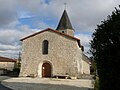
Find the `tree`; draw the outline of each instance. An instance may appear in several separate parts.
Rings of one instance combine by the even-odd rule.
[[[93,40],[90,43],[91,46],[90,51],[92,53],[93,57],[97,64],[97,69],[99,77],[100,85],[100,90],[120,90],[120,85],[119,87],[120,79],[120,5],[118,9],[116,7],[115,9],[112,13],[112,15],[108,15],[107,20],[102,21],[100,25],[97,25],[97,29],[95,29],[95,31],[92,36]]]

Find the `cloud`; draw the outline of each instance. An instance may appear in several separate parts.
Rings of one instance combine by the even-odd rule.
[[[6,57],[13,58],[14,59],[19,57],[19,51],[13,50],[6,50],[4,51],[0,50],[0,55]]]
[[[33,33],[34,32],[38,30],[36,29],[34,30],[29,28],[29,27],[24,25],[20,27],[18,28],[20,29],[0,29],[0,55],[2,56],[6,56],[12,58],[17,58],[18,54],[21,50],[21,44],[20,39],[24,37],[29,34]]]
[[[92,39],[91,35],[87,34],[77,34],[74,36],[80,38],[81,44],[84,44],[82,45],[87,46],[91,39]]]
[[[0,0],[0,27],[4,26],[16,20],[17,19],[17,15],[16,11],[14,7],[15,5],[14,0],[9,1],[11,0]]]
[[[35,25],[35,26],[41,30],[43,30],[49,27],[49,25],[47,25],[47,24],[43,22],[40,22]]]
[[[0,44],[0,49],[1,51],[12,50],[20,50],[21,48],[21,46],[19,45],[15,46],[11,45],[8,45]]]
[[[117,6],[116,1],[116,0],[91,0],[92,1],[87,0],[83,0],[79,1],[77,0],[77,1],[70,4],[71,7],[70,8],[68,4],[68,10],[71,17],[72,17],[71,20],[74,25],[74,27],[78,30],[76,31],[89,32],[93,32],[97,24],[100,24],[100,21],[104,20],[107,16],[107,15],[111,14],[111,13],[114,8],[115,7]],[[77,3],[78,2],[80,3]]]
[[[0,10],[0,19],[1,23],[0,21],[0,26],[3,26],[10,23],[15,20],[16,20],[16,15],[15,14],[17,13],[10,11],[6,10],[2,11],[4,10]]]
[[[18,45],[19,43],[20,38],[25,35],[26,32],[17,30],[15,28],[14,30],[8,29],[3,29],[5,30],[0,30],[0,43],[10,45]]]
[[[27,25],[23,25],[21,26],[20,26],[15,29],[0,29],[0,42],[5,43],[3,44],[14,45],[19,45],[19,43],[17,43],[21,40],[20,39],[28,35],[36,32],[42,30],[40,29],[32,29]],[[47,25],[43,23],[42,25],[45,26],[43,28]]]
[[[11,22],[15,21],[19,18],[29,18],[27,17],[31,18],[31,16],[38,16],[41,18],[47,18],[47,17],[52,19],[51,22],[55,20],[55,22],[58,22],[62,13],[62,12],[64,8],[64,3],[67,2],[67,9],[68,13],[71,18],[70,18],[74,27],[77,31],[88,32],[92,32],[96,25],[100,23],[100,21],[106,18],[108,14],[112,14],[111,13],[115,6],[116,8],[120,2],[120,1],[116,0],[90,0],[92,1],[86,0],[2,0],[0,1],[1,9],[0,7],[0,12],[3,12],[1,13],[0,14],[0,25],[5,25],[10,23]],[[88,28],[92,28],[93,29],[88,29]],[[43,23],[45,23],[44,21]]]
[[[0,42],[0,55],[3,56],[13,58],[18,58],[19,51],[20,53],[21,51],[21,45],[17,45],[13,46],[15,45],[11,45],[1,44]]]
[[[54,20],[59,21],[61,15],[64,8],[64,3],[67,2],[68,6],[67,4],[67,9],[68,13],[71,18],[70,18],[74,27],[77,31],[87,32],[90,31],[88,32],[93,32],[96,25],[100,23],[100,21],[106,18],[108,14],[112,14],[111,13],[115,6],[116,8],[118,4],[116,3],[120,2],[120,1],[112,0],[105,0],[107,1],[101,0],[90,0],[92,1],[86,0],[80,0],[82,1],[78,0],[50,0],[49,4],[46,3],[45,0],[42,0],[38,2],[38,0],[34,1],[34,4],[32,0],[31,0],[27,6],[24,4],[29,2],[27,1],[23,3],[21,0],[21,5],[25,7],[23,8],[27,8],[27,11],[28,9],[30,13],[34,15],[38,15],[42,18],[48,17],[53,19]],[[32,8],[31,6],[32,3]]]

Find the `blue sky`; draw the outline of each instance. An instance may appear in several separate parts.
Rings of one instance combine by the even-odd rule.
[[[53,19],[53,20],[46,17],[47,18],[42,18],[38,16],[34,16],[34,17],[20,18],[19,20],[20,24],[17,26],[22,25],[28,25],[30,28],[34,29],[38,28],[36,29],[41,29],[37,24],[36,26],[36,22],[38,24],[40,22],[42,22],[48,25],[52,28],[55,28],[57,23],[59,22],[55,22],[57,21]]]
[[[57,26],[64,9],[64,3],[67,3],[67,11],[71,22],[75,30],[75,37],[76,37],[80,38],[81,42],[85,49],[84,53],[89,56],[87,53],[87,50],[88,52],[90,46],[89,45],[90,40],[92,39],[91,36],[94,31],[96,27],[102,20],[106,19],[107,15],[110,15],[111,13],[114,9],[114,7],[118,7],[118,6],[120,3],[120,1],[118,0],[0,0],[0,56],[4,56],[12,58],[18,58],[18,54],[20,50],[21,52],[21,44],[20,39],[28,35],[41,30],[48,28],[56,29]]]

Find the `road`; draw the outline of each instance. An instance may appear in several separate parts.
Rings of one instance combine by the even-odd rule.
[[[52,78],[53,79],[45,78],[10,78],[12,79],[8,79],[4,81],[4,85],[5,84],[11,87],[11,85],[13,89],[14,87],[14,90],[94,90],[87,87],[84,88],[83,86],[87,86],[91,87],[89,85],[91,81],[89,80],[74,80],[66,79],[68,80],[64,79],[60,79]]]
[[[6,87],[1,84],[1,81],[5,79],[6,79],[10,78],[6,76],[0,76],[0,90],[13,90]]]

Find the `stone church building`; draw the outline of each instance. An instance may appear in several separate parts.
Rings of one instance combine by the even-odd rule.
[[[83,47],[80,42],[80,39],[74,37],[74,33],[75,31],[73,28],[67,13],[65,9],[64,11],[57,27],[56,30],[55,30],[48,28],[39,32],[33,34],[22,39],[21,38],[22,44],[22,62],[21,67],[20,76],[28,76],[32,74],[38,77],[52,77],[58,75],[64,75],[75,76],[79,79],[81,75],[85,74],[89,75],[90,73],[90,69],[89,62],[88,58],[84,58],[86,57],[83,53]]]

